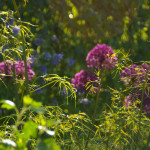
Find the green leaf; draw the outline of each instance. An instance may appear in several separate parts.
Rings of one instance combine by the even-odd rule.
[[[42,103],[40,102],[33,101],[31,105],[33,108],[37,108],[41,107]]]
[[[40,106],[42,106],[42,103],[41,102],[37,102],[32,99],[29,95],[25,95],[27,96],[24,96],[23,101],[24,105],[28,106],[29,105],[30,105],[32,110],[37,112],[38,113],[42,113],[46,110]]]
[[[33,101],[31,105],[31,109],[34,111],[38,113],[44,113],[45,111],[45,110],[42,106],[41,108],[42,104],[43,103],[39,102]]]
[[[35,107],[31,107],[32,110],[40,114],[43,114],[45,111],[46,110],[42,107],[37,108]]]
[[[38,150],[61,150],[59,146],[58,146],[54,140],[50,139],[46,139],[41,141],[40,142],[37,147]]]
[[[23,139],[26,140],[27,140],[31,137],[36,138],[37,136],[37,124],[32,121],[27,121],[24,126],[22,132],[23,130],[24,135],[23,133]]]
[[[23,97],[23,101],[24,105],[28,105],[32,104],[33,100],[29,95],[27,95]]]
[[[16,107],[15,103],[9,100],[2,100],[0,103],[4,103],[1,105],[1,108],[4,108],[10,110],[11,109],[15,109]]]

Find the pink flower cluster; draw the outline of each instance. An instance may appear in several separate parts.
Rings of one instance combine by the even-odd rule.
[[[132,105],[134,104],[132,103],[136,103],[136,104],[140,109],[140,105],[142,104],[138,103],[141,101],[142,97],[142,90],[138,91],[139,92],[135,91],[131,94],[129,95],[128,95],[126,99],[125,100],[125,106],[128,107]],[[143,109],[142,107],[143,111],[144,112],[147,114],[150,114],[150,98],[148,92],[145,91],[143,98]]]
[[[103,69],[110,69],[114,68],[117,61],[117,57],[116,57],[114,52],[112,48],[111,47],[106,45],[107,44],[97,44],[88,54],[86,59],[87,65],[88,68]],[[75,78],[72,79],[72,82],[75,88],[77,88],[77,91],[81,93],[90,91],[90,89],[87,90],[86,87],[87,82],[91,81],[95,81],[90,83],[94,85],[91,86],[95,87],[95,91],[93,92],[98,92],[99,90],[98,91],[100,85],[101,84],[97,83],[98,78],[96,76],[92,71],[81,70],[80,72],[75,74]],[[97,87],[97,91],[96,89]]]
[[[110,68],[108,69],[110,69],[114,68],[117,61],[117,57],[116,57],[114,52],[112,48],[111,47],[106,45],[107,44],[97,44],[88,54],[86,60],[88,69],[89,68],[104,69]]]
[[[77,88],[77,92],[80,93],[87,92],[91,89],[86,90],[86,84],[91,81],[96,81],[98,80],[95,74],[91,71],[85,70],[81,70],[81,71],[75,74],[75,78],[74,78],[71,80],[75,88]],[[95,82],[92,83],[93,82],[89,83],[93,85],[93,87],[97,88],[95,90],[96,93],[98,89],[98,88],[100,85],[99,83]]]
[[[142,67],[135,64],[132,64],[131,66],[124,69],[121,73],[121,80],[125,85],[130,84],[134,86],[135,87],[137,87],[137,85],[145,81],[145,77],[147,70],[149,67],[148,65],[144,64],[142,64]],[[149,79],[150,78],[149,74],[148,72],[146,77],[149,81]],[[148,71],[149,73],[150,71]]]
[[[7,61],[1,62],[0,65],[0,78],[4,79],[8,78],[12,78],[11,77],[13,73],[13,62],[9,60]],[[15,61],[15,70],[17,79],[25,79],[25,68],[24,61]],[[30,82],[35,75],[34,71],[32,70],[30,65],[28,61],[27,63],[28,79]]]

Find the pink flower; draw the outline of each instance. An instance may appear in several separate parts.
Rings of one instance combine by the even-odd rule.
[[[146,81],[147,83],[150,77],[149,73],[150,71],[146,69],[150,68],[149,67],[148,65],[144,64],[142,64],[142,67],[135,64],[130,65],[132,66],[126,67],[123,71],[122,69],[121,76],[121,80],[124,84],[128,85],[126,84],[130,84],[134,86],[135,87],[137,87],[138,84],[145,82],[145,74],[146,76],[147,81]],[[146,73],[147,71],[147,75]]]
[[[125,107],[127,107],[131,106],[135,103],[137,106],[138,107],[140,108],[141,107],[141,103],[138,103],[142,101],[142,90],[136,91],[138,90],[135,91],[129,95],[127,97],[125,100]],[[142,107],[143,111],[144,112],[147,114],[150,114],[150,97],[149,93],[145,91],[143,97],[143,109]]]
[[[98,87],[101,85],[95,81],[99,80],[98,79],[95,74],[91,71],[83,70],[81,70],[81,71],[75,74],[75,78],[74,78],[70,81],[72,82],[74,87],[77,88],[77,92],[79,93],[88,92],[90,91],[90,87],[89,89],[85,89],[89,86],[86,87],[86,85],[89,81],[90,82],[89,85],[93,85],[94,88],[96,88],[95,91],[96,92],[98,91]]]
[[[4,79],[8,78],[12,78],[7,76],[7,75],[12,75],[13,73],[13,62],[9,60],[8,60],[4,62],[1,62],[0,65],[0,74],[4,74],[4,75],[0,77],[2,78],[6,78]],[[25,79],[25,68],[24,61],[15,61],[15,70],[17,79]],[[30,82],[35,75],[34,71],[32,70],[30,65],[28,61],[27,63],[28,79]],[[5,74],[6,76],[4,76]]]
[[[111,47],[106,45],[107,44],[97,44],[88,54],[86,60],[88,69],[89,68],[104,69],[110,68],[108,69],[110,69],[114,68],[117,61],[117,57],[116,57],[114,52],[112,48]]]

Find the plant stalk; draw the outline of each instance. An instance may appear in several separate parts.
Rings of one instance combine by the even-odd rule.
[[[22,42],[23,46],[22,44],[23,54],[23,58],[25,70],[25,80],[26,94],[30,93],[29,92],[29,88],[28,79],[28,73],[27,64],[26,53],[25,44],[25,40],[23,32],[21,31]]]

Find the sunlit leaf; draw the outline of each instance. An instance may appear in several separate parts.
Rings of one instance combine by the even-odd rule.
[[[31,137],[36,138],[37,134],[37,124],[32,121],[27,121],[24,125],[22,132],[23,132],[23,139],[26,140],[27,140]]]
[[[4,108],[10,110],[11,109],[15,109],[16,107],[15,103],[9,100],[1,100],[0,103],[2,103],[1,108]]]

